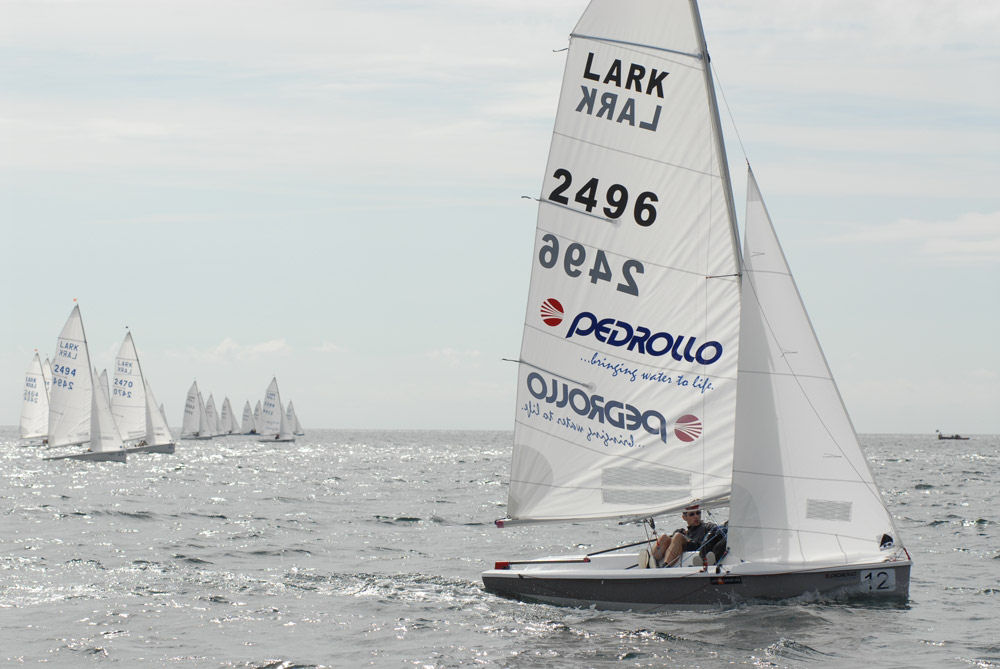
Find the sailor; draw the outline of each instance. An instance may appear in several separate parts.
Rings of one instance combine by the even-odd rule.
[[[716,528],[716,524],[708,521],[702,523],[700,507],[695,505],[685,508],[681,515],[686,523],[686,527],[680,528],[671,535],[663,535],[659,537],[652,553],[653,558],[658,566],[675,566],[684,551],[697,551],[703,544],[707,535]]]

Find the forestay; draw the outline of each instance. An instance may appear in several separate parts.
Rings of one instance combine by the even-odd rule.
[[[93,381],[91,377],[89,354],[79,306],[75,305],[57,340],[57,349],[52,368],[52,384],[49,401],[49,445],[61,446],[85,443],[90,440]]]
[[[688,0],[593,0],[572,34],[560,99],[540,200],[532,271],[520,358],[514,443],[508,506],[509,519],[529,521],[654,515],[696,502],[718,503],[730,493],[739,329],[739,264],[728,180],[711,83],[696,17]]]
[[[733,560],[781,565],[837,563],[882,560],[883,535],[898,536],[877,489],[775,233],[752,172],[748,173],[744,259],[743,300],[736,442],[729,538]]]
[[[128,331],[121,345],[115,360],[115,366],[111,388],[111,411],[124,440],[140,439],[145,435],[146,429],[145,413],[146,409],[146,400],[141,368],[132,336]]]

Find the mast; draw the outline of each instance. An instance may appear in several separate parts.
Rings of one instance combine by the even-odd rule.
[[[696,0],[690,0],[691,11],[697,30],[697,35],[699,44],[700,56],[704,62],[704,75],[711,113],[710,117],[716,141],[716,152],[723,184],[728,216],[730,221],[732,249],[736,259],[738,268],[742,270],[743,264],[735,211],[732,184],[728,166],[728,162],[722,132],[719,112],[705,36],[700,14]],[[740,281],[742,277],[738,275],[736,280]]]

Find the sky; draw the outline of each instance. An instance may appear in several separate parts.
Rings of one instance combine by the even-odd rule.
[[[517,368],[501,359],[519,353],[536,220],[536,203],[545,167],[569,34],[586,5],[585,0],[311,1],[3,0],[0,4],[0,279],[3,307],[0,344],[0,424],[17,424],[24,372],[35,350],[50,357],[58,334],[78,298],[95,365],[108,368],[129,326],[145,372],[173,426],[180,424],[185,392],[193,379],[220,404],[227,395],[237,409],[260,398],[273,375],[308,428],[512,429]],[[858,432],[1000,432],[1000,4],[992,0],[771,0],[705,0],[701,11],[720,95],[738,214],[742,220],[746,157],[750,160],[811,318]]]

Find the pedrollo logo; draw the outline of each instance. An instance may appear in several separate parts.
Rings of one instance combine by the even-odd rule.
[[[695,337],[664,332],[654,332],[645,326],[635,326],[625,321],[612,318],[599,318],[591,312],[583,311],[575,316],[564,338],[585,337],[592,336],[600,342],[612,346],[625,348],[643,355],[658,357],[669,354],[677,361],[697,362],[702,365],[710,365],[719,360],[723,352],[723,345],[717,341],[708,341],[699,344]],[[550,298],[542,305],[541,314],[544,322],[552,328],[562,324],[562,306],[557,300]]]

